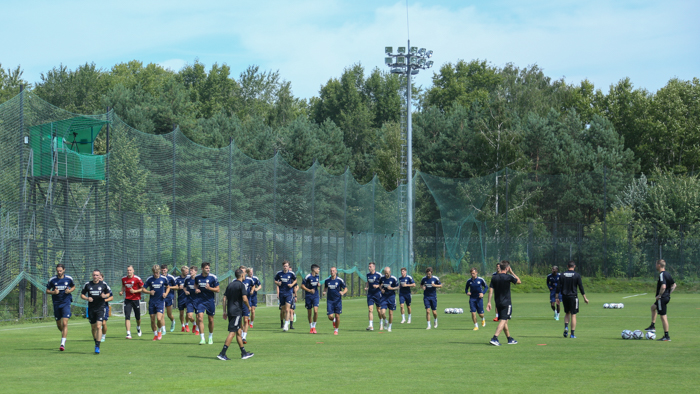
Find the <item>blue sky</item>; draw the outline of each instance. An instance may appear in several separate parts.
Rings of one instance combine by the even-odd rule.
[[[41,74],[62,63],[71,68],[90,61],[104,68],[135,59],[148,63],[152,62],[177,70],[196,58],[209,67],[215,62],[229,64],[235,77],[249,65],[257,64],[263,69],[279,70],[282,77],[292,82],[294,94],[301,97],[318,95],[319,87],[332,77],[339,77],[345,67],[359,62],[369,69],[383,66],[383,47],[404,45],[407,37],[406,1],[330,0],[187,1],[125,1],[109,2],[76,0],[48,1],[23,0],[19,1],[0,0],[5,17],[0,25],[0,62],[4,68],[22,66],[25,78],[32,82],[38,81]],[[700,76],[700,1],[548,1],[520,1],[502,0],[478,1],[436,0],[419,2],[408,0],[411,45],[433,49],[436,66],[462,59],[485,59],[499,67],[511,62],[518,66],[537,64],[551,77],[577,83],[586,77],[605,92],[612,83],[629,76],[635,86],[654,91],[664,86],[670,78],[690,79]],[[427,87],[431,84],[432,69],[418,76],[417,83]]]

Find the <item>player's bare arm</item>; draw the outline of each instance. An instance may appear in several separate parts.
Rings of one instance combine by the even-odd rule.
[[[489,293],[487,305],[487,311],[490,311],[491,309],[491,302],[493,295],[493,288],[489,288]]]
[[[513,276],[517,280],[517,284],[521,284],[521,281],[519,277],[513,272],[512,267],[508,267],[508,269],[507,273],[508,273]]]

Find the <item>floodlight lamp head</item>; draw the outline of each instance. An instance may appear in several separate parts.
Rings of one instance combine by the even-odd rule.
[[[396,58],[398,66],[399,65],[406,65],[406,57],[402,56],[399,56]]]
[[[419,66],[424,67],[426,63],[426,60],[424,59],[420,59],[418,63],[419,63]]]
[[[429,58],[431,58],[433,54],[433,51],[432,50],[428,50],[426,53],[426,57]]]
[[[433,66],[434,62],[432,61],[427,61],[426,65],[429,69],[430,68]]]
[[[393,51],[393,47],[389,46],[385,47],[385,52],[387,55],[391,55]]]
[[[421,48],[418,52],[419,55],[421,56],[425,56],[426,50],[426,48]]]
[[[413,55],[417,55],[418,51],[418,47],[411,47],[410,50],[410,54]]]
[[[385,63],[386,65],[390,65],[393,64],[393,57],[385,57]]]
[[[410,60],[411,65],[418,65],[418,63],[419,59],[416,57],[411,57]]]
[[[406,47],[398,47],[397,51],[399,55],[400,54],[405,54],[406,52]]]

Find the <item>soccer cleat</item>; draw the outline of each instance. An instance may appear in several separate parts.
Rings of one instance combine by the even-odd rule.
[[[405,319],[401,319],[403,320],[399,323],[403,324],[407,321]]]
[[[496,317],[492,320],[496,322],[498,321],[498,317]]]
[[[374,330],[373,326],[370,326],[365,329],[368,331],[372,331]]]
[[[410,317],[407,321],[407,324],[410,324],[411,323],[411,319]]]
[[[60,351],[64,351],[65,350],[65,346],[64,345],[60,345],[59,349]]]
[[[161,332],[159,332],[157,338],[158,340],[162,340],[163,333]]]
[[[242,343],[245,344],[247,344],[247,340],[246,339],[242,339]]]
[[[485,319],[482,319],[482,327],[485,327],[486,324]]]
[[[434,325],[434,328],[437,328],[438,326],[437,320]]]
[[[576,337],[576,336],[572,334],[571,336],[570,334],[570,338],[575,339]]]
[[[295,312],[293,315],[293,322],[296,322],[297,320],[297,316]]]
[[[659,341],[671,341],[670,337],[666,336],[665,336],[661,338],[660,337]]]
[[[496,346],[501,346],[499,341],[498,340],[498,339],[493,338],[495,339],[490,340],[489,344]]]
[[[430,324],[429,327],[428,325],[426,329],[428,330],[432,329],[431,328]]]
[[[249,327],[252,328],[253,328],[253,322],[250,322]]]
[[[338,335],[338,331],[336,330],[334,330],[334,335]]]
[[[208,342],[209,345],[213,345],[213,338],[211,337],[209,337]],[[243,342],[246,343],[245,339]]]
[[[479,330],[478,325],[474,325],[476,326],[472,329],[475,331]]]
[[[285,332],[289,330],[289,328],[287,324],[285,323],[283,326],[283,331],[285,331]]]
[[[647,328],[644,330],[647,331],[655,332],[655,326],[656,325],[652,324]]]
[[[185,332],[185,326],[182,326],[181,328],[181,332]]]
[[[567,338],[568,336],[568,330],[565,329],[563,333],[564,338]]]
[[[219,360],[226,361],[231,360],[225,355],[219,354],[217,357]]]
[[[312,334],[314,333],[313,330],[314,332],[313,328],[310,328],[310,329],[309,333]]]
[[[392,332],[391,327],[387,327],[387,332],[391,332],[391,330]]]
[[[516,344],[518,343],[515,339],[511,338],[508,338],[508,340],[507,344]]]
[[[186,325],[185,328],[185,332],[190,332],[190,330],[189,325]]]
[[[126,336],[126,339],[132,339],[132,337],[130,334]]]
[[[95,354],[100,354],[100,348],[99,346],[95,346]]]
[[[158,335],[155,335],[153,339],[153,341],[157,341],[158,339]]]
[[[559,313],[555,313],[555,320],[558,321],[559,321]]]
[[[202,345],[206,344],[206,340],[203,338],[202,337],[199,343],[201,345]]]
[[[137,335],[140,337],[142,336],[142,332],[139,328],[137,331]]]
[[[311,330],[313,330],[313,334],[317,334],[317,331],[315,327]]]
[[[106,338],[106,337],[104,334],[101,339],[101,342],[105,342]]]
[[[383,324],[380,324],[380,326],[379,331],[383,331],[384,329],[384,328]]]
[[[175,321],[172,321],[171,324],[170,332],[174,332],[175,328]]]
[[[290,322],[289,326],[290,327],[288,328],[293,330],[294,329],[293,322]]]
[[[241,359],[246,359],[250,358],[254,356],[254,353],[247,352],[243,354],[242,353]]]

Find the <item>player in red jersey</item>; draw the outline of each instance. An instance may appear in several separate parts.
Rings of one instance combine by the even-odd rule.
[[[127,267],[127,276],[122,278],[122,289],[118,295],[125,295],[124,304],[125,323],[127,334],[126,339],[131,339],[130,324],[130,319],[132,310],[134,311],[137,324],[137,333],[139,337],[142,335],[140,324],[141,320],[140,304],[141,296],[141,290],[143,287],[143,282],[140,277],[134,275],[134,269],[131,265]]]

